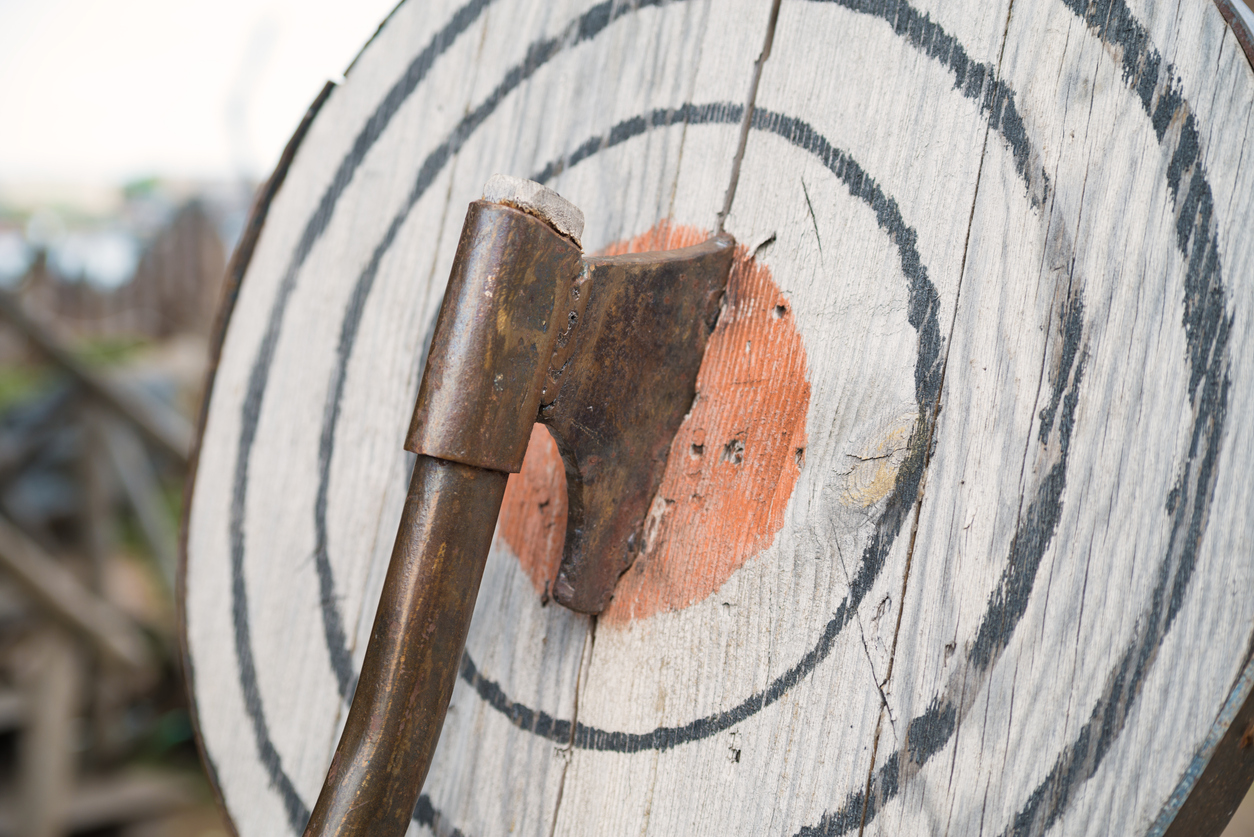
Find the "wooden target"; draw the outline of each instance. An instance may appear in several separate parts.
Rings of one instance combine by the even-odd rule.
[[[183,587],[186,654],[203,754],[239,835],[300,835],[322,782],[356,682],[413,461],[401,448],[466,206],[496,171],[544,181],[584,210],[588,253],[686,245],[715,229],[747,126],[727,227],[740,246],[725,305],[645,530],[648,546],[596,620],[547,601],[565,518],[561,465],[542,429],[510,486],[442,738],[409,834],[464,835],[1210,834],[1254,776],[1254,664],[1254,82],[1247,31],[1209,0],[962,0],[670,0],[435,0],[398,6],[338,86],[317,101],[260,201],[236,261],[188,510]]]

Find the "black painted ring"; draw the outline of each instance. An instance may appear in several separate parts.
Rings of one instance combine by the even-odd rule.
[[[755,123],[754,127],[761,129],[762,126],[758,124],[757,125],[758,121],[759,120],[755,119]],[[569,161],[568,162],[569,165],[573,165],[573,164],[578,161],[573,159]],[[799,121],[793,121],[797,124],[795,125],[798,126],[804,125],[804,123],[800,123]],[[1008,90],[1006,91],[1007,95],[1003,98],[1010,98],[1008,95]],[[787,117],[778,117],[776,118],[783,119],[787,119]],[[1017,154],[1016,157],[1016,162],[1019,162],[1019,159]],[[1008,134],[1007,135],[1007,139],[1009,140],[1010,138]],[[687,108],[691,108],[691,106],[684,106]],[[822,645],[822,640],[820,643],[820,648]],[[612,749],[617,749],[617,747],[613,747]],[[577,155],[572,155],[572,159],[575,156]],[[864,9],[859,9],[859,11],[862,11]],[[906,31],[908,32],[911,30],[907,29]],[[1004,132],[1003,130],[1003,134],[1006,134],[1005,130]],[[902,6],[898,6],[899,10],[901,7]],[[652,126],[655,127],[659,127],[656,125]],[[1014,145],[1013,141],[1012,143],[1012,147]],[[804,126],[807,128],[810,126]],[[1217,433],[1212,435],[1216,435],[1217,437]],[[1000,82],[997,83],[1000,85]],[[709,120],[712,121],[716,121],[714,120]],[[329,215],[329,212],[326,214]],[[1187,584],[1187,579],[1186,582],[1186,586]],[[655,114],[658,112],[654,112]],[[644,118],[646,117],[642,117],[642,119]],[[612,734],[610,735],[614,735],[616,734]],[[279,769],[281,770],[281,766]],[[907,9],[909,8],[907,7],[906,7]],[[1010,99],[1011,101],[1013,100],[1011,99]],[[817,647],[816,650],[818,650]]]

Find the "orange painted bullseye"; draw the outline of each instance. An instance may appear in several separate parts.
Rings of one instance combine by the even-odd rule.
[[[712,594],[751,557],[770,544],[778,530],[804,460],[806,415],[810,396],[804,349],[788,302],[763,266],[756,263],[743,247],[738,247],[728,286],[725,308],[709,341],[697,381],[697,397],[671,447],[662,483],[646,524],[646,546],[620,582],[601,623],[615,624],[689,606]],[[566,517],[565,476],[556,445],[542,426],[535,427],[521,473],[509,477],[498,530],[541,595],[546,595],[560,564]],[[648,233],[605,249],[609,255],[684,247],[705,240],[707,232],[662,222]]]

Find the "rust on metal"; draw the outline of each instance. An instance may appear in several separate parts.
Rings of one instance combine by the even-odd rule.
[[[305,835],[404,835],[434,752],[458,672],[468,628],[507,479],[507,474],[419,455],[412,478],[359,681],[337,749]]]
[[[534,216],[501,204],[476,201],[470,205],[445,297],[438,318],[406,445],[413,452],[501,471],[519,471],[540,402],[540,394],[558,329],[554,321],[564,313],[570,285],[581,272],[580,248]]]
[[[563,559],[553,590],[554,600],[574,610],[594,614],[607,608],[617,581],[641,547],[639,530],[661,481],[670,445],[694,398],[697,373],[718,314],[733,255],[733,239],[724,235],[685,249],[586,260],[585,272],[573,290],[568,320],[569,334],[562,334],[545,385],[540,421],[548,426],[561,452],[567,474],[568,512]]]
[[[554,595],[559,602],[576,610],[597,614],[610,602],[615,584],[638,550],[639,530],[660,482],[671,441],[694,399],[696,377],[730,271],[734,242],[726,235],[683,250],[583,260],[576,238],[582,228],[582,212],[539,184],[494,177],[489,192],[495,200],[471,203],[430,348],[406,447],[419,454],[355,696],[327,777],[305,832],[306,837],[404,834],[425,779],[458,673],[470,620],[509,474],[520,469],[535,422],[548,424],[564,457],[570,503],[564,556]]]

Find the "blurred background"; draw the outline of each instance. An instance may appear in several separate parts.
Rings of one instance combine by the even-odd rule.
[[[182,0],[0,0],[0,463],[0,836],[57,837],[70,834],[127,837],[224,837],[227,833],[195,751],[177,655],[174,591],[182,488],[213,322],[227,261],[244,225],[254,192],[273,167],[288,137],[327,80],[337,80],[389,12],[395,0],[219,0],[211,6]],[[1253,798],[1235,819],[1225,837],[1254,837]]]
[[[186,461],[226,262],[243,228],[255,189],[268,175],[305,110],[328,80],[337,80],[391,10],[396,0],[219,0],[212,5],[175,0],[0,0],[0,484],[0,836],[59,837],[72,834],[129,837],[224,837],[227,833],[196,754],[178,662],[173,592]]]

